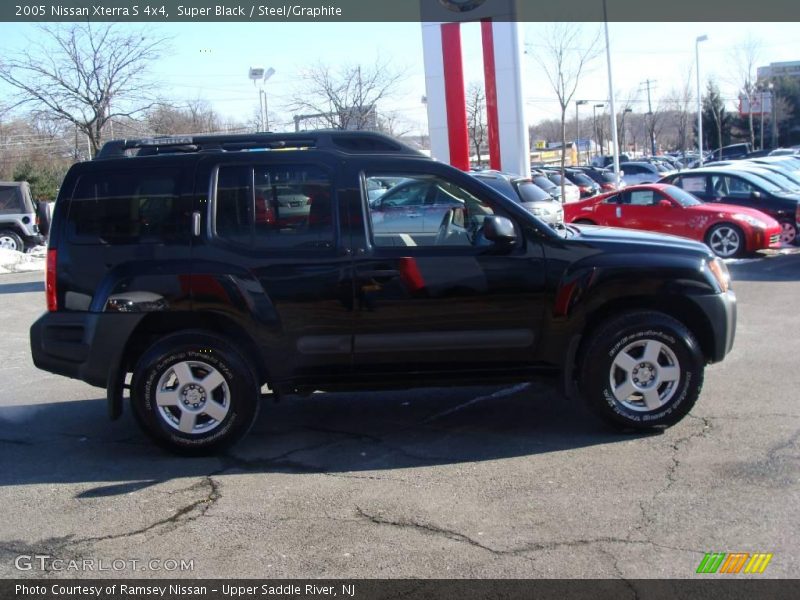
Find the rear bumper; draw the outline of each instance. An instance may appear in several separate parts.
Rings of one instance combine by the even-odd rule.
[[[31,354],[36,367],[49,372],[81,380],[91,385],[105,388],[118,368],[127,342],[136,326],[142,321],[143,314],[114,314],[71,312],[48,312],[38,319],[30,329]]]
[[[733,291],[729,290],[725,293],[708,296],[693,297],[694,301],[702,311],[710,325],[713,339],[713,347],[707,359],[710,364],[721,361],[732,349],[735,337],[737,316],[736,297]]]
[[[47,241],[44,235],[38,234],[28,236],[24,236],[23,241],[27,249],[37,246],[46,245]]]

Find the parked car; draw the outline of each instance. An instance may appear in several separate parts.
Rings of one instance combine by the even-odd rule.
[[[589,177],[599,184],[600,188],[600,192],[616,191],[618,188],[615,173],[610,169],[605,169],[588,166],[575,167],[583,172]],[[625,188],[624,175],[624,171],[620,171],[620,184],[619,189]]]
[[[664,178],[661,182],[675,185],[689,192],[705,202],[721,203],[753,208],[769,215],[780,223],[782,229],[781,238],[782,242],[788,244],[795,243],[797,239],[797,229],[800,222],[800,195],[787,193],[778,186],[756,174],[732,167],[708,167],[672,175]]]
[[[752,150],[750,143],[736,143],[719,148],[713,151],[707,161],[743,158],[752,152]]]
[[[32,199],[29,184],[25,182],[0,182],[0,248],[23,252],[35,246],[44,244],[45,240],[39,229],[39,219],[37,209]]]
[[[597,167],[601,168],[605,168],[613,165],[614,161],[613,155],[606,155],[602,156],[597,156],[591,159],[591,165]],[[619,163],[631,161],[630,157],[626,154],[619,154]]]
[[[544,170],[534,170],[531,174],[531,179],[533,183],[555,198],[557,201],[561,202],[561,189],[560,185],[556,185],[547,175]]]
[[[605,194],[564,207],[566,222],[591,224],[640,229],[681,236],[706,243],[717,256],[728,258],[746,255],[762,249],[779,247],[781,228],[777,221],[767,215],[756,210],[731,205],[703,203],[691,194],[676,186],[661,184],[649,184],[629,187],[620,192]]]
[[[576,202],[580,200],[581,194],[580,189],[567,178],[565,176],[564,183],[564,198],[562,199],[564,203]],[[560,173],[553,169],[548,169],[544,171],[547,178],[560,189],[561,189],[562,182]]]
[[[586,198],[594,196],[600,193],[601,189],[599,184],[580,170],[573,168],[565,169],[565,175],[574,185],[578,186],[581,198]]]
[[[47,254],[45,293],[47,312],[30,327],[31,352],[36,367],[105,388],[110,416],[120,417],[125,396],[138,423],[153,440],[176,453],[197,454],[218,451],[245,435],[257,418],[261,387],[267,385],[277,400],[289,393],[520,382],[560,373],[568,394],[581,394],[602,418],[626,429],[650,430],[676,424],[693,408],[702,387],[705,365],[722,360],[733,346],[737,310],[726,266],[703,244],[672,236],[585,226],[553,229],[512,200],[469,175],[378,133],[316,131],[107,141],[94,160],[71,166],[59,191]],[[377,209],[370,205],[364,179],[406,178],[382,196],[418,193],[428,202],[445,193],[451,200],[434,236],[417,235],[414,228],[382,233],[376,230]],[[287,227],[254,224],[255,183],[299,189],[308,200],[306,218]]]
[[[503,194],[505,196],[517,202],[532,214],[551,226],[559,226],[564,224],[564,212],[562,204],[552,196],[533,183],[531,179],[515,175],[492,170],[486,170],[472,174],[475,178]]]
[[[758,164],[768,165],[791,171],[800,171],[800,159],[787,155],[782,156],[771,156],[754,159],[751,162]]]
[[[793,147],[791,148],[778,148],[773,150],[769,152],[769,156],[796,156],[800,155],[800,147]]]
[[[791,193],[800,193],[800,172],[795,172],[770,164],[759,163],[744,159],[733,161],[717,161],[708,164],[708,167],[729,167],[737,170],[750,172],[760,176],[775,184],[785,191]]]
[[[623,179],[627,185],[635,185],[645,183],[654,183],[671,172],[665,167],[647,162],[639,161],[641,162],[628,162],[620,164],[620,168],[624,173]]]

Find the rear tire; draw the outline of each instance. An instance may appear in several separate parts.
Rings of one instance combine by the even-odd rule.
[[[701,391],[704,373],[704,360],[698,343],[692,334],[682,323],[663,313],[652,311],[626,312],[605,322],[591,336],[584,347],[579,369],[579,389],[592,410],[608,423],[620,428],[642,430],[668,427],[680,421],[693,407]]]
[[[252,367],[225,338],[201,331],[188,331],[167,336],[150,347],[142,356],[134,370],[131,392],[132,411],[143,431],[158,444],[168,450],[183,455],[202,455],[214,453],[229,447],[244,436],[252,426],[257,416],[259,407],[259,388]]]
[[[12,230],[0,230],[0,248],[9,249],[24,253],[25,246],[23,240],[17,233]]]

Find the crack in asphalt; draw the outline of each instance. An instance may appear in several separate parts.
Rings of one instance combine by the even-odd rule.
[[[217,473],[206,476],[201,480],[184,489],[184,491],[192,491],[202,488],[207,488],[209,492],[202,497],[180,508],[168,517],[156,521],[144,527],[126,532],[101,536],[77,538],[72,537],[64,538],[69,541],[64,546],[80,545],[90,543],[94,543],[130,537],[143,534],[161,526],[172,525],[171,531],[205,516],[208,511],[218,502],[221,497],[220,487],[213,477]]]
[[[627,588],[633,593],[634,600],[639,600],[640,597],[637,589],[629,579],[625,577],[619,565],[619,558],[607,549],[598,546],[598,551],[611,560],[613,570],[616,574],[618,579],[622,581]]]
[[[648,500],[640,500],[638,504],[641,513],[642,521],[641,525],[633,529],[643,534],[648,540],[652,542],[651,538],[647,535],[646,531],[655,521],[654,517],[650,515],[650,510],[646,505],[653,505],[658,497],[668,492],[678,481],[677,472],[681,465],[681,462],[677,456],[685,446],[697,439],[706,437],[711,431],[713,427],[712,419],[709,417],[703,417],[687,414],[686,417],[699,421],[703,424],[701,430],[677,439],[670,446],[671,450],[670,463],[667,469],[666,476],[666,485],[655,491]]]
[[[648,539],[642,540],[635,540],[610,536],[555,542],[542,542],[527,544],[512,549],[500,549],[489,546],[461,532],[414,520],[400,519],[393,520],[377,514],[371,514],[356,504],[355,509],[356,514],[361,520],[365,520],[377,525],[394,527],[416,531],[429,535],[440,536],[455,542],[465,543],[491,553],[496,556],[518,556],[523,557],[527,554],[540,551],[557,549],[565,547],[584,547],[592,545],[605,543],[631,545],[645,545],[678,551],[700,554],[704,554],[702,550],[675,547],[659,544]]]

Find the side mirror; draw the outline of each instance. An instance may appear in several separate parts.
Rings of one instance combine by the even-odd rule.
[[[755,200],[760,200],[762,197],[762,193],[759,191],[752,191],[751,194],[751,198]]]
[[[660,201],[659,199],[658,205],[659,207],[668,208],[672,208],[672,204],[669,200],[665,199],[661,199]]]
[[[511,220],[503,216],[489,215],[483,219],[483,234],[486,239],[497,244],[501,244],[508,245],[513,244],[516,240],[516,231]]]

